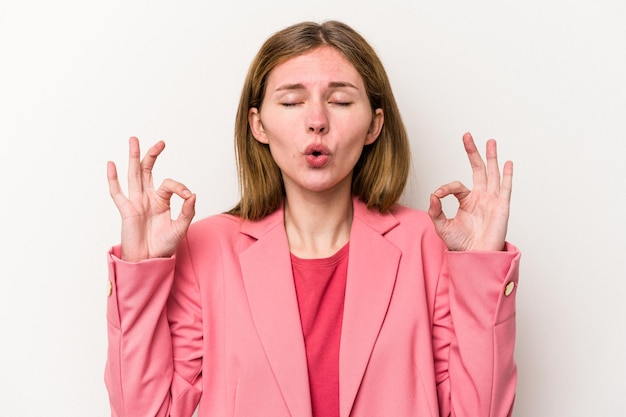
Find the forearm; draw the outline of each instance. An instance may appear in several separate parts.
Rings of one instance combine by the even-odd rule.
[[[519,254],[515,248],[509,246],[509,251],[501,253],[448,253],[449,283],[449,316],[440,323],[448,323],[449,328],[445,325],[440,326],[439,333],[447,332],[449,343],[445,350],[447,361],[442,360],[444,355],[440,352],[439,368],[445,370],[440,373],[445,377],[440,382],[440,401],[449,416],[487,416],[498,417],[510,415],[515,397],[516,379],[516,366],[514,358],[515,330],[515,296],[518,277]]]
[[[165,259],[136,263],[126,263],[116,258],[115,253],[110,253],[109,258],[109,278],[112,286],[107,305],[107,319],[108,347],[105,380],[109,394],[112,413],[113,417],[152,416],[166,416],[168,411],[173,374],[171,337],[165,307],[173,278],[173,259]]]

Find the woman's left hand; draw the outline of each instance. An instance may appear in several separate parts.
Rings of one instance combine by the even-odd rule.
[[[439,187],[430,197],[430,206],[428,212],[435,226],[437,232],[450,250],[455,251],[499,251],[504,249],[508,222],[512,184],[513,162],[507,161],[504,165],[501,177],[498,164],[496,142],[493,138],[486,143],[486,165],[477,149],[473,139],[470,133],[464,133],[463,141],[473,172],[473,189],[469,189],[460,182],[456,181]],[[448,219],[443,212],[441,199],[449,195],[454,195],[460,204],[456,216]]]

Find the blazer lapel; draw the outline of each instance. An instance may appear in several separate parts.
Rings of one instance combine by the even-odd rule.
[[[291,415],[295,417],[308,417],[312,416],[306,354],[292,272],[289,247],[283,224],[283,211],[279,210],[260,222],[244,222],[241,232],[259,239],[240,254],[240,262],[245,287],[256,328],[267,357]]]
[[[354,199],[354,216],[351,233],[349,261],[340,350],[340,417],[349,417],[372,351],[385,317],[394,288],[401,252],[385,238],[384,234],[398,224],[397,219],[391,215],[381,215],[367,209],[363,203]]]

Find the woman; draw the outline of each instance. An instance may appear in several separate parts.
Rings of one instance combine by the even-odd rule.
[[[405,187],[409,164],[408,141],[385,71],[374,51],[360,35],[342,23],[331,21],[320,25],[307,22],[291,26],[269,37],[251,64],[241,96],[235,133],[241,189],[241,202],[228,213],[193,222],[195,197],[182,183],[167,179],[158,189],[153,188],[151,171],[164,146],[162,141],[150,148],[141,162],[138,139],[130,138],[129,197],[122,194],[114,163],[107,164],[110,193],[122,216],[122,242],[109,255],[111,288],[107,311],[109,344],[106,378],[113,416],[191,416],[199,403],[199,416],[510,416],[515,393],[516,368],[513,356],[515,333],[515,297],[519,252],[505,241],[512,179],[512,163],[506,162],[501,179],[493,140],[487,142],[486,166],[468,133],[462,138],[473,170],[474,189],[470,190],[457,181],[443,186],[432,194],[428,214],[395,204]],[[461,206],[452,220],[443,215],[440,199],[453,194]],[[179,216],[172,221],[169,202],[174,193],[184,199]]]

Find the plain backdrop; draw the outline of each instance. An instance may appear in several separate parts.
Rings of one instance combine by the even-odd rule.
[[[103,376],[106,346],[105,308],[107,288],[106,250],[119,240],[119,216],[107,192],[106,160],[115,160],[125,176],[128,136],[137,135],[145,147],[163,138],[168,146],[156,169],[157,183],[168,176],[182,181],[198,194],[197,217],[203,217],[229,209],[238,197],[232,138],[235,111],[246,70],[260,44],[273,32],[301,20],[341,19],[362,33],[377,50],[385,64],[411,138],[414,165],[404,203],[426,209],[429,193],[441,184],[457,179],[471,184],[470,170],[460,140],[465,130],[473,133],[481,148],[491,136],[498,140],[501,158],[515,161],[513,202],[508,239],[523,250],[517,314],[519,380],[515,417],[626,416],[626,253],[624,209],[626,186],[626,4],[623,0],[439,1],[295,0],[259,1],[52,1],[0,0],[0,173],[2,197],[0,223],[0,413],[7,416],[89,417],[110,415]]]

